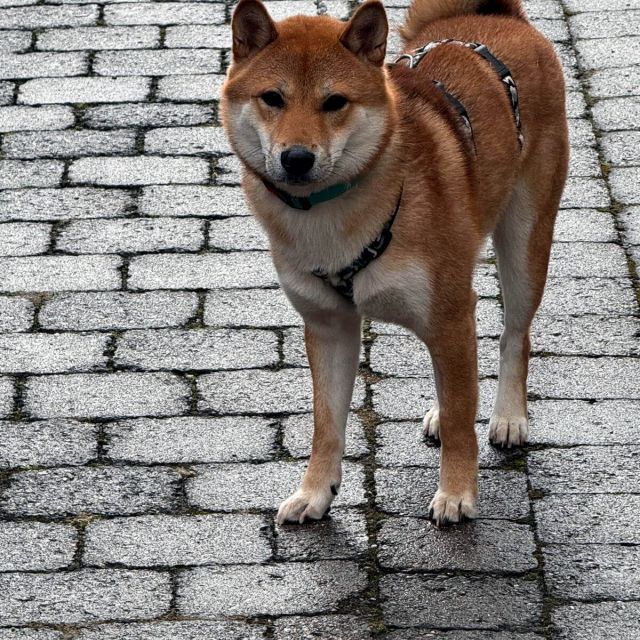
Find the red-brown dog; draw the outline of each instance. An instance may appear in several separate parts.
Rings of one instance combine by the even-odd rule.
[[[527,440],[527,378],[530,324],[543,294],[555,218],[567,172],[568,148],[562,71],[551,44],[528,23],[519,0],[414,0],[402,31],[407,55],[392,65],[384,66],[388,26],[383,5],[375,0],[364,3],[347,24],[328,17],[294,17],[275,24],[259,0],[241,0],[233,17],[233,61],[223,93],[222,115],[232,146],[246,168],[244,185],[250,205],[269,236],[274,262],[284,291],[304,319],[306,344],[314,385],[314,429],[312,455],[300,488],[279,507],[278,522],[322,518],[340,487],[345,425],[358,363],[362,316],[406,326],[427,344],[433,359],[438,397],[424,419],[425,433],[442,441],[439,487],[431,504],[431,517],[439,524],[474,516],[477,493],[477,446],[474,424],[478,398],[473,271],[487,236],[491,233],[497,255],[505,309],[505,328],[502,336],[498,392],[490,427],[490,440],[502,446],[520,445]]]

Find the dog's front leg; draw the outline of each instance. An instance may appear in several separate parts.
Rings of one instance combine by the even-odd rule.
[[[341,470],[345,429],[359,357],[361,330],[361,318],[354,313],[348,315],[328,314],[324,317],[305,318],[305,342],[313,380],[314,430],[311,457],[300,487],[296,492],[281,504],[277,517],[277,522],[293,521],[301,523],[306,519],[320,519],[326,512],[338,492],[341,482]]]
[[[438,489],[430,505],[430,517],[439,525],[458,522],[466,517],[475,517],[475,505],[477,497],[477,469],[478,445],[474,427],[478,398],[477,364],[475,324],[472,312],[454,320],[450,318],[439,324],[440,328],[431,332],[427,341],[432,357],[437,380],[439,435],[441,443],[440,477]]]

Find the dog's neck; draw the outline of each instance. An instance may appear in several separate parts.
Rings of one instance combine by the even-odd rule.
[[[266,189],[261,178],[251,172],[246,175],[245,184],[255,212],[268,232],[276,261],[279,255],[297,267],[308,272],[320,267],[330,272],[336,271],[351,263],[361,252],[378,235],[393,212],[404,180],[404,166],[400,159],[400,142],[397,136],[390,136],[375,161],[358,178],[358,185],[335,198],[317,205],[307,212],[291,208]]]

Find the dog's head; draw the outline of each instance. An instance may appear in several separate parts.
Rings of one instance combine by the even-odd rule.
[[[221,106],[223,121],[234,150],[248,167],[266,179],[300,195],[355,178],[370,165],[387,142],[391,126],[393,96],[388,87],[384,65],[388,27],[383,5],[376,0],[363,4],[348,23],[325,17],[294,17],[275,23],[259,0],[240,0],[233,17],[233,62],[224,88]]]

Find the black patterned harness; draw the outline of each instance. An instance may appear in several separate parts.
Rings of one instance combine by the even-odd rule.
[[[498,75],[506,90],[512,109],[517,132],[517,136],[520,148],[524,146],[524,139],[522,128],[517,85],[508,67],[492,54],[486,45],[473,42],[465,42],[452,39],[446,39],[431,42],[418,49],[400,56],[395,60],[396,64],[406,59],[409,68],[415,68],[425,56],[436,48],[443,45],[452,44],[470,49],[485,59]],[[470,119],[466,110],[460,101],[447,91],[443,83],[433,79],[434,85],[442,91],[460,116],[465,131],[473,143],[473,131]]]

